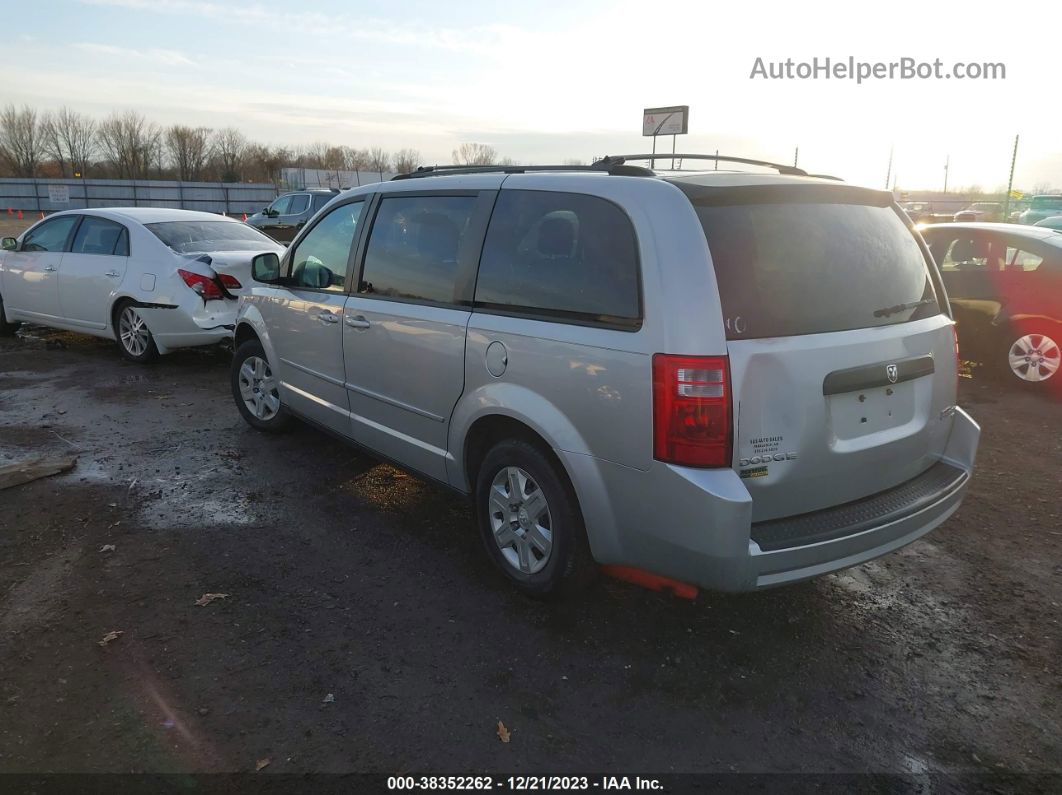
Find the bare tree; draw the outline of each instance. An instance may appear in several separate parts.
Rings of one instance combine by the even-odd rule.
[[[346,157],[344,147],[340,146],[328,146],[321,160],[322,167],[329,170],[336,171],[344,170],[344,165]]]
[[[36,111],[24,105],[20,110],[11,103],[0,112],[0,155],[6,161],[14,175],[20,177],[31,177],[35,176],[42,154],[42,141],[40,125]]]
[[[325,167],[324,163],[327,158],[329,146],[327,143],[318,141],[305,146],[300,146],[297,150],[297,166],[304,168],[320,169]]]
[[[221,181],[226,182],[238,182],[241,178],[240,172],[248,142],[244,135],[236,128],[228,127],[215,132],[213,136],[213,148],[214,156]]]
[[[1051,183],[1042,180],[1034,185],[1032,193],[1035,195],[1046,194],[1052,191]]]
[[[478,143],[463,143],[456,149],[452,151],[454,164],[463,165],[492,165],[497,159],[497,151],[489,145]]]
[[[84,175],[90,161],[96,153],[96,122],[91,117],[71,110],[64,106],[48,119],[57,140],[49,140],[49,148],[53,149],[52,155],[61,166],[64,159],[69,164],[71,176],[80,177]],[[50,130],[48,137],[51,138],[52,134]]]
[[[70,176],[69,164],[67,154],[59,129],[59,124],[54,114],[47,112],[41,115],[39,124],[42,150],[44,154],[52,159],[58,169],[60,178]]]
[[[511,157],[505,157],[500,159],[497,163],[497,165],[509,167],[519,165],[515,159]]]
[[[196,181],[202,179],[204,170],[212,153],[211,141],[212,131],[205,127],[192,127],[176,124],[166,129],[164,137],[166,150],[173,166],[176,170],[178,179],[184,181]]]
[[[391,158],[390,154],[380,147],[374,147],[368,150],[368,161],[367,166],[369,170],[379,173],[381,180],[383,177],[383,173],[391,170]]]
[[[394,156],[394,170],[400,173],[408,173],[414,171],[421,163],[421,155],[418,150],[411,148],[405,148],[397,151]]]
[[[353,171],[363,171],[370,169],[370,158],[368,150],[349,147],[344,147],[344,170]]]
[[[283,147],[273,148],[260,144],[250,144],[245,151],[244,163],[249,171],[247,176],[257,182],[279,182],[279,170],[295,161],[291,151]]]
[[[158,165],[161,152],[162,133],[157,124],[147,121],[144,116],[134,111],[114,112],[114,114],[99,124],[97,136],[102,152],[112,164],[119,178],[137,179],[147,176],[151,168]]]

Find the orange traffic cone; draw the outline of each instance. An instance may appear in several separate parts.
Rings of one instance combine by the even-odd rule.
[[[242,216],[242,221],[245,222],[248,220],[248,217],[246,213],[243,213]]]
[[[23,213],[20,209],[17,213],[17,216],[18,220],[23,220]]]

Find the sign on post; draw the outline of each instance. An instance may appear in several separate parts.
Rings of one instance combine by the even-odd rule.
[[[69,194],[69,186],[65,185],[50,184],[48,187],[48,195],[49,201],[53,204],[69,204],[70,199]]]
[[[643,109],[643,136],[675,135],[688,133],[688,124],[689,106],[673,106],[669,107],[649,108]]]

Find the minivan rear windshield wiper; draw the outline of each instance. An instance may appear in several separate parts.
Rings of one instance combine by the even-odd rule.
[[[928,298],[920,300],[878,309],[873,312],[874,317],[886,317],[907,310],[930,304],[936,303],[936,298]]]

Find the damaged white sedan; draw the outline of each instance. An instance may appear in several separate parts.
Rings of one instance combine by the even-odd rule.
[[[284,248],[258,230],[238,221],[211,213],[161,208],[95,208],[54,213],[25,231],[19,238],[3,238],[0,256],[0,334],[12,334],[23,321],[117,340],[121,352],[129,361],[146,362],[177,348],[215,344],[231,337],[239,298],[251,280],[251,259],[259,253],[282,253]]]

